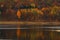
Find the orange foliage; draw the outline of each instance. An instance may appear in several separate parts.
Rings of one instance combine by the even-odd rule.
[[[43,8],[40,10],[45,11],[43,10],[48,10],[50,8]]]
[[[17,17],[20,18],[21,16],[21,11],[19,9],[17,12]]]
[[[33,0],[30,0],[30,2],[33,2]]]

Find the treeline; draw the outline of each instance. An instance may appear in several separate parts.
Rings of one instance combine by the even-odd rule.
[[[27,1],[21,0],[7,0],[1,3],[0,1],[0,16],[3,16],[1,17],[6,19],[13,20],[11,19],[15,20],[18,19],[18,20],[29,21],[39,21],[43,20],[47,21],[51,21],[54,20],[52,21],[56,20],[54,21],[58,20],[56,21],[60,20],[60,10],[59,1],[57,0],[45,0],[47,1],[41,0],[36,0],[34,1],[28,0],[29,1],[25,0]],[[17,16],[17,11],[20,10],[21,14],[20,18],[19,20]]]

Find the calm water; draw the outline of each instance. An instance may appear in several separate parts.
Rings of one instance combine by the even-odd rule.
[[[33,25],[0,25],[0,39],[4,39],[13,40],[60,40],[60,32],[54,31],[55,30],[59,30],[60,28],[59,26],[45,26]]]

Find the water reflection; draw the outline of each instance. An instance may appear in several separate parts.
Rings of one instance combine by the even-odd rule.
[[[9,26],[5,25],[5,26],[0,25],[2,29],[0,29],[0,39],[12,39],[12,40],[60,40],[60,32],[57,32],[57,31],[52,31],[52,30],[57,30],[57,29],[53,29],[53,28],[37,28],[37,27],[43,27],[43,26],[39,26],[37,25],[37,26],[34,26],[34,25],[8,25]],[[10,28],[10,29],[6,29],[6,28]],[[46,26],[46,27],[49,27],[49,26]],[[11,29],[12,27],[13,29]],[[3,27],[3,28],[2,27]],[[4,29],[5,28],[5,29]],[[15,28],[15,29],[14,29]]]

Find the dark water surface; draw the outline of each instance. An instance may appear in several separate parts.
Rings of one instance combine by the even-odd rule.
[[[0,25],[0,39],[4,39],[13,40],[60,40],[60,32],[55,31],[60,29],[60,26],[46,26],[48,25],[44,26],[34,25]],[[17,31],[18,32],[17,30],[19,29],[19,33],[20,32],[18,37]]]

